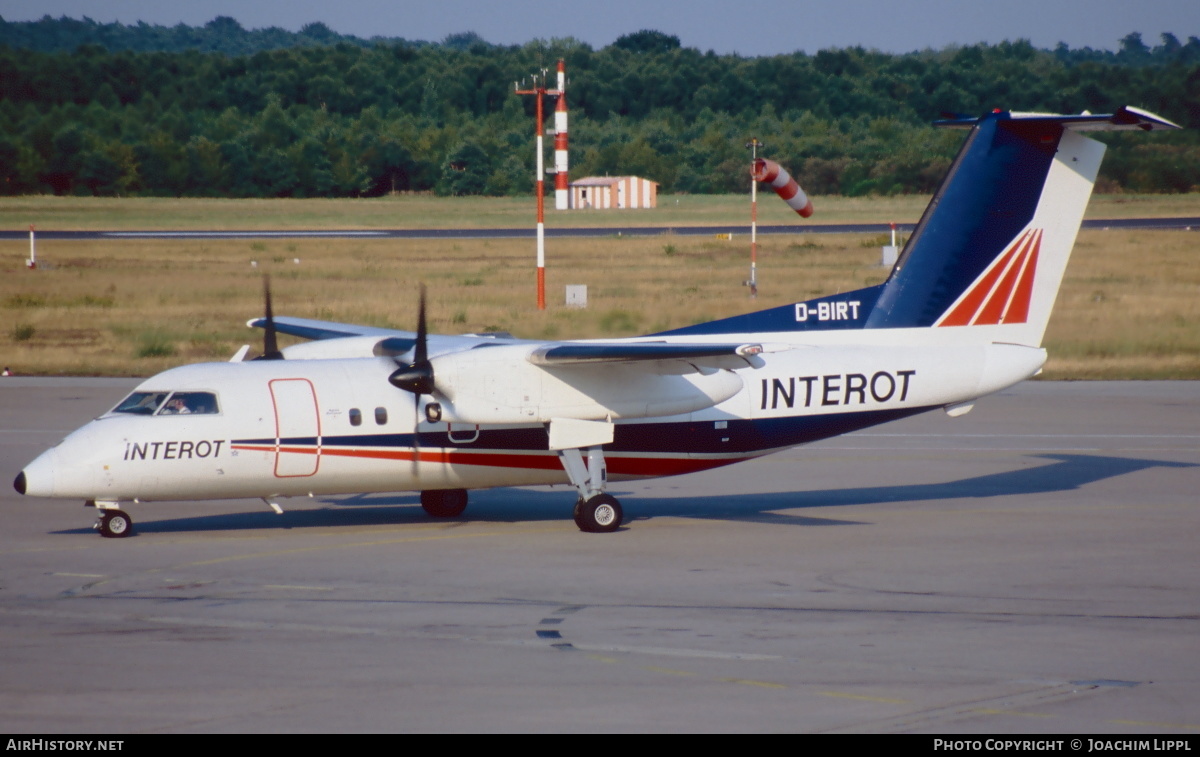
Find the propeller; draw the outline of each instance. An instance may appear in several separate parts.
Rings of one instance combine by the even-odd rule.
[[[410,392],[414,395],[413,416],[413,435],[414,441],[412,465],[413,476],[416,477],[420,450],[419,427],[420,398],[422,394],[432,395],[435,389],[435,380],[433,368],[428,359],[426,309],[426,289],[422,283],[420,291],[417,334],[413,350],[413,362],[406,366],[402,365],[388,377],[389,382],[396,387]]]
[[[276,327],[273,316],[269,279],[268,275],[264,274],[263,278],[265,310],[264,339],[264,346],[263,353],[254,360],[280,360],[285,359],[278,347]]]
[[[435,387],[434,371],[428,359],[427,346],[426,301],[425,288],[422,284],[420,291],[418,322],[416,340],[413,350],[413,362],[406,366],[402,366],[389,376],[389,382],[397,387],[413,393],[418,399],[421,394],[433,394]]]

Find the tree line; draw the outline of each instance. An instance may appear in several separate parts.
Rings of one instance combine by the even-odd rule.
[[[137,26],[47,19],[26,24],[0,21],[0,193],[269,197],[371,196],[397,191],[503,195],[533,192],[533,99],[513,94],[515,80],[549,70],[562,57],[567,65],[572,176],[638,174],[659,182],[663,192],[708,193],[746,191],[749,137],[767,142],[767,156],[786,164],[809,192],[854,195],[932,191],[955,154],[962,134],[929,128],[929,122],[949,113],[979,114],[995,107],[1053,112],[1108,112],[1124,104],[1142,106],[1191,129],[1149,140],[1103,135],[1112,148],[1100,181],[1100,191],[1185,192],[1200,187],[1200,39],[1165,35],[1151,48],[1135,33],[1122,38],[1118,51],[1039,49],[1024,41],[889,54],[857,47],[751,58],[682,48],[677,37],[654,31],[632,33],[599,50],[570,38],[499,47],[467,32],[436,43],[348,38],[311,24],[298,35],[280,30],[245,31],[232,19],[217,19],[201,28]],[[50,44],[55,28],[77,45],[67,50]]]

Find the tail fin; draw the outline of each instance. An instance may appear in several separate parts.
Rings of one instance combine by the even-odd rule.
[[[980,118],[940,122],[944,126],[971,127],[970,135],[918,225],[866,321],[865,328],[995,326],[994,340],[1039,347],[1105,151],[1104,145],[1078,132],[1092,130],[1179,128],[1174,124],[1144,111],[1124,107],[1115,114],[1071,116],[998,112]]]
[[[979,327],[990,329],[989,340],[1039,347],[1105,151],[1104,145],[1079,133],[1086,131],[1175,129],[1179,126],[1146,111],[1125,106],[1112,115],[1066,115],[996,112],[977,118],[937,122],[939,126],[970,128],[970,134],[921,219],[887,281],[878,286],[666,332],[670,334],[702,334],[857,329]]]

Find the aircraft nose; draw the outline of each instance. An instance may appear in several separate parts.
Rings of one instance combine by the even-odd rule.
[[[24,495],[39,497],[51,497],[56,495],[55,486],[57,463],[57,457],[55,448],[51,448],[25,466],[13,482],[15,490]]]

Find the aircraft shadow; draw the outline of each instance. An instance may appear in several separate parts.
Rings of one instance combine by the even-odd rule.
[[[666,516],[808,526],[869,525],[864,521],[812,517],[783,511],[811,508],[1028,495],[1075,490],[1092,483],[1151,468],[1198,467],[1193,463],[1075,454],[1041,454],[1030,456],[1052,461],[1044,465],[938,483],[702,496],[639,497],[617,484],[608,490],[622,500],[627,522]],[[154,514],[156,508],[172,506],[165,503],[134,513],[135,532],[162,533],[332,527],[469,522],[521,523],[569,520],[574,491],[562,485],[551,489],[498,489],[472,492],[470,505],[464,518],[435,521],[423,513],[416,493],[372,494],[317,498],[321,508],[286,510],[288,500],[281,500],[285,513],[279,516],[265,508],[250,512],[139,521],[138,514]],[[88,532],[92,529],[73,529],[56,532],[64,534]]]

